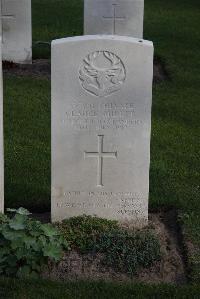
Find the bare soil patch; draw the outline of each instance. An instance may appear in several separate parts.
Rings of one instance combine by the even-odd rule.
[[[158,84],[162,82],[162,81],[169,80],[169,77],[164,65],[156,56],[154,59],[154,68],[153,73],[154,71],[153,82],[154,84]]]
[[[4,61],[3,62],[3,70],[4,74],[6,74],[18,76],[28,76],[37,78],[41,78],[41,77],[49,79],[51,78],[51,67],[50,60],[46,59],[36,59],[38,60],[33,60],[33,63],[31,64],[18,64],[10,62]]]
[[[185,259],[182,248],[180,230],[177,224],[176,213],[175,211],[170,211],[168,212],[152,213],[150,216],[149,225],[158,237],[160,241],[162,256],[161,261],[155,263],[151,268],[145,269],[140,269],[134,277],[130,278],[128,275],[116,272],[112,269],[102,265],[101,263],[103,256],[99,254],[96,255],[92,254],[88,254],[82,255],[75,250],[65,254],[63,258],[59,264],[50,265],[49,270],[44,270],[43,277],[48,279],[65,281],[70,280],[100,280],[113,281],[141,282],[155,284],[162,283],[183,284],[187,282],[186,268]]]
[[[4,74],[6,74],[18,76],[29,76],[37,78],[41,78],[41,77],[49,79],[51,78],[51,65],[50,60],[46,59],[36,59],[38,60],[33,60],[33,64],[18,64],[10,62],[4,61],[3,62],[3,68]],[[157,84],[167,79],[167,75],[163,65],[162,64],[158,59],[154,59],[154,84]]]

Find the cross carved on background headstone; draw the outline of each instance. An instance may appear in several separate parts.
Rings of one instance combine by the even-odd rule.
[[[112,4],[113,11],[113,15],[111,16],[103,16],[104,19],[108,19],[113,20],[113,35],[117,34],[116,33],[116,22],[121,20],[125,20],[126,18],[127,17],[123,17],[117,16],[117,12],[116,12],[118,4]]]

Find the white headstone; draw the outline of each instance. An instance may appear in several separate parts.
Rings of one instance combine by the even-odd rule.
[[[2,29],[1,27],[2,35],[2,54],[3,60],[11,61],[17,63],[32,63],[32,31],[31,4],[31,0],[1,0],[1,15]]]
[[[52,220],[57,221],[70,217],[84,214],[119,220],[123,222],[128,221],[139,227],[146,225],[148,220],[149,167],[150,157],[151,106],[152,98],[153,54],[153,46],[151,42],[127,37],[113,36],[84,36],[57,40],[52,42]]]
[[[4,212],[4,156],[3,151],[4,153],[3,146],[4,145],[3,138],[3,87],[2,68],[2,63],[1,44],[1,40],[0,42],[0,212]]]
[[[84,35],[107,34],[116,35],[129,36],[137,38],[143,38],[143,27],[144,5],[144,0],[84,0]]]

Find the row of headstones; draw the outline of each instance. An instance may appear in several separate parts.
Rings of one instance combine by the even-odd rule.
[[[143,38],[143,24],[144,0],[84,0],[84,31],[85,35],[104,34],[110,34],[126,36],[130,36],[138,38]],[[2,59],[5,60],[17,63],[32,63],[32,35],[31,12],[31,0],[0,0],[0,7],[2,38]]]
[[[132,5],[135,1],[139,7],[143,7],[142,1],[126,0],[113,2],[109,0],[85,0],[85,32],[92,34],[104,33],[104,35],[93,35],[60,39],[52,42],[52,179],[51,204],[53,221],[59,221],[65,218],[84,214],[119,220],[125,222],[129,222],[138,227],[146,225],[148,221],[149,172],[150,156],[151,109],[152,93],[153,63],[153,46],[151,42],[132,37],[131,31],[127,32],[125,28],[131,29],[130,23],[134,14]],[[109,26],[111,35],[105,35],[105,23]],[[89,32],[89,28],[94,31],[94,19],[98,24],[97,31]],[[104,27],[103,31],[100,31],[100,22]],[[141,35],[143,25],[139,28]],[[118,36],[119,32],[125,36]],[[122,25],[124,21],[124,30]]]

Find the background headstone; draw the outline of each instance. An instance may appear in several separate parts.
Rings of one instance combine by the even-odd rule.
[[[143,28],[144,6],[144,0],[84,0],[84,34],[86,35],[105,34],[109,34],[126,36],[130,36],[138,38],[143,38]]]
[[[4,156],[3,151],[4,153],[3,147],[4,149],[3,134],[3,87],[2,68],[2,64],[1,43],[1,38],[0,40],[0,212],[4,212]]]
[[[129,221],[139,227],[147,225],[148,217],[149,171],[150,155],[151,106],[152,96],[153,56],[153,46],[151,42],[127,37],[109,36],[84,36],[57,40],[52,42],[52,220],[57,221],[74,216],[85,214],[111,219],[116,219],[124,222]]]
[[[17,63],[32,63],[32,29],[31,6],[31,0],[1,0],[1,19],[2,27],[1,25],[2,45],[2,54],[3,60],[11,61]]]

